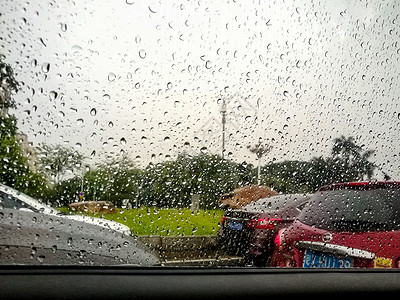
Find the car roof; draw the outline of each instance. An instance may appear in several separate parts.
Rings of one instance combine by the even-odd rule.
[[[318,191],[340,190],[341,189],[356,189],[365,190],[369,189],[386,188],[388,187],[393,188],[400,188],[400,182],[398,181],[359,181],[361,182],[356,182],[336,183],[332,184],[321,187]]]
[[[261,212],[265,212],[271,210],[275,212],[277,208],[282,209],[288,206],[293,205],[299,205],[306,201],[310,198],[311,194],[281,194],[279,195],[273,196],[266,198],[261,199],[246,206],[241,209],[244,211],[257,211],[261,209],[260,213]]]

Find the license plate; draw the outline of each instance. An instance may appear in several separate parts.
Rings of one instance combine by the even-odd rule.
[[[333,255],[321,253],[318,253],[310,251],[306,251],[305,254],[303,265],[304,268],[349,268],[353,267],[353,260],[352,258],[342,257],[338,257]]]
[[[239,222],[228,222],[228,227],[233,230],[241,231],[243,228],[243,224]]]

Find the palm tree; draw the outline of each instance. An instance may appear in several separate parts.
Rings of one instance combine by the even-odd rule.
[[[355,143],[355,139],[351,136],[347,138],[344,135],[339,138],[334,139],[334,144],[332,150],[332,155],[335,162],[338,167],[346,173],[345,179],[349,180],[363,180],[365,175],[369,180],[373,175],[374,171],[376,167],[375,163],[368,161],[375,152],[375,150],[368,150],[363,153],[363,148]]]

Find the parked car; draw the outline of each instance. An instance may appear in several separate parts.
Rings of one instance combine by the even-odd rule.
[[[132,235],[129,227],[125,225],[109,220],[93,217],[87,216],[62,213],[54,208],[45,205],[41,203],[37,200],[6,185],[0,184],[0,208],[9,208],[28,211],[38,212],[49,215],[54,215],[61,216],[65,218],[84,222],[104,227],[109,229],[118,231],[126,235]]]
[[[221,247],[231,254],[236,254],[245,256],[248,261],[258,266],[265,265],[274,248],[274,239],[279,229],[285,228],[291,224],[309,198],[309,195],[303,194],[288,194],[286,195],[278,195],[267,198],[261,199],[237,210],[227,210],[224,215],[221,221],[218,233],[218,240]]]
[[[152,266],[161,264],[158,259],[148,248],[131,236],[127,236],[117,231],[112,231],[104,227],[55,215],[13,209],[3,208],[0,212],[0,265],[20,264],[29,265],[35,264],[58,265],[122,265]]]
[[[368,268],[400,268],[400,250],[398,241],[400,240],[400,182],[355,182],[335,184],[320,188],[318,192],[314,194],[304,209],[292,225],[287,228],[280,230],[276,238],[276,247],[271,260],[271,266],[277,267],[334,268],[349,268],[353,267]]]

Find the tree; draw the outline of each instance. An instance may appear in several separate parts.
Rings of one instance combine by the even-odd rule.
[[[223,194],[229,192],[238,187],[241,178],[237,171],[237,164],[228,160],[224,159],[218,155],[201,154],[194,156],[183,153],[178,156],[176,160],[164,162],[154,165],[150,165],[144,170],[142,178],[141,198],[144,204],[162,207],[190,207],[192,196],[199,195],[200,199],[200,206],[203,208],[214,208],[218,207],[218,199]]]
[[[86,173],[84,178],[85,188],[85,198],[94,200],[98,197],[99,199],[112,202],[116,206],[121,207],[125,202],[129,202],[131,206],[136,206],[139,199],[140,187],[142,171],[136,167],[133,161],[127,157],[123,157],[119,159],[114,159],[102,164],[98,165],[96,170],[92,171]]]
[[[22,151],[21,142],[17,135],[17,120],[14,116],[7,113],[9,108],[16,108],[16,104],[11,96],[13,92],[17,93],[19,85],[14,76],[13,70],[11,66],[4,62],[5,56],[0,53],[0,142],[0,182],[35,197],[41,197],[47,188],[45,180],[41,175],[34,172],[30,169],[27,159]]]
[[[39,162],[39,168],[42,174],[53,180],[56,185],[59,185],[61,179],[63,175],[65,175],[68,170],[73,171],[81,168],[84,156],[78,152],[60,145],[50,145],[44,144],[40,147],[37,147]]]
[[[362,147],[357,145],[353,137],[347,138],[342,136],[333,140],[333,145],[330,157],[314,157],[309,161],[286,161],[269,164],[263,167],[263,173],[265,174],[262,179],[263,183],[274,188],[280,192],[296,192],[313,192],[324,185],[331,184],[337,182],[345,182],[363,180],[365,176],[368,180],[372,177],[377,164],[369,161],[375,150],[365,150],[364,152]]]
[[[343,180],[347,181],[358,180],[362,180],[365,178],[369,179],[373,176],[374,170],[377,168],[375,163],[368,161],[375,152],[375,150],[367,150],[363,152],[363,148],[355,143],[355,139],[351,136],[347,138],[345,136],[341,136],[341,137],[334,139],[333,143],[332,152],[332,157],[334,160],[338,169],[341,169],[343,176]]]
[[[17,80],[15,79],[13,69],[10,65],[5,62],[5,56],[2,54],[0,54],[0,110],[2,111],[6,110],[10,108],[16,108],[16,104],[11,96],[13,92],[18,93],[19,84]]]
[[[34,172],[30,169],[27,158],[25,157],[21,148],[20,140],[16,136],[17,129],[15,117],[0,117],[0,182],[11,187],[13,187],[20,191],[36,197],[41,197],[46,187],[45,179],[41,175]]]

